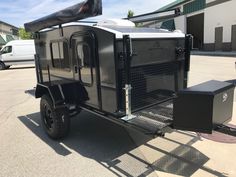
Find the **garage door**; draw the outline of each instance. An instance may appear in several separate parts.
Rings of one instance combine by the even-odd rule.
[[[223,35],[223,27],[219,27],[215,28],[215,50],[222,50]]]
[[[236,25],[232,25],[232,50],[235,51],[236,51]]]

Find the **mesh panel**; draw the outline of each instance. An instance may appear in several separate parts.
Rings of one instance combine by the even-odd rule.
[[[146,106],[161,102],[172,97],[175,90],[176,79],[176,75],[179,69],[180,63],[179,61],[175,61],[177,62],[172,62],[157,64],[143,66],[133,67],[131,69],[131,83],[132,89],[131,93],[132,106],[131,104],[132,110],[134,110],[139,109]],[[122,85],[124,88],[124,72],[122,69]],[[124,103],[124,90],[122,96],[122,103]],[[124,104],[122,104],[123,106],[123,110],[124,108]]]

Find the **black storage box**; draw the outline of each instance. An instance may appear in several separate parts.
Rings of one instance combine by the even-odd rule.
[[[231,120],[233,108],[234,90],[234,85],[229,83],[212,80],[180,91],[179,90],[177,98],[174,100],[173,121],[173,127],[176,129],[193,131],[205,133],[212,133],[212,131],[216,126],[227,122]]]

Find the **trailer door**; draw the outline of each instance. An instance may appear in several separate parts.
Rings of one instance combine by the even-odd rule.
[[[71,42],[73,57],[74,70],[75,76],[75,80],[80,81],[82,85],[83,85],[87,92],[89,99],[85,104],[96,108],[100,108],[100,104],[98,100],[98,90],[97,71],[98,67],[96,49],[95,40],[95,36],[92,34],[88,32],[84,33],[85,32],[81,33],[74,33],[71,38]]]

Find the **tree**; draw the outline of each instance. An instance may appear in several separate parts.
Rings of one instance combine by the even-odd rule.
[[[27,39],[33,39],[33,34],[29,32],[26,32],[24,28],[19,28],[19,37],[24,40]]]
[[[134,16],[134,12],[132,10],[128,10],[127,18],[130,18]],[[135,26],[138,27],[142,27],[143,25],[143,23],[135,23]]]
[[[132,10],[128,10],[127,18],[128,17],[129,18],[134,16],[134,12]]]

